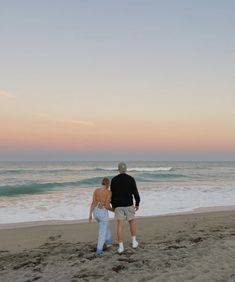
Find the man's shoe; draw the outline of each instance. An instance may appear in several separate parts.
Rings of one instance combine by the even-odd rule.
[[[124,252],[124,247],[123,246],[119,246],[117,250],[118,253],[120,254]]]
[[[137,248],[139,244],[138,241],[136,241],[136,240],[132,242],[132,248]]]

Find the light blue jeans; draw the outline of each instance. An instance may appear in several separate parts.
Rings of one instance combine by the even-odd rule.
[[[98,255],[102,254],[104,244],[111,244],[112,242],[112,237],[109,224],[109,219],[108,210],[105,208],[101,208],[95,207],[93,213],[93,215],[96,221],[98,222],[99,226],[98,240],[97,247],[97,253]]]

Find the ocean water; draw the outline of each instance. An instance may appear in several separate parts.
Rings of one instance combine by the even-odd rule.
[[[0,162],[0,224],[25,222],[36,221],[59,220],[71,220],[86,219],[88,216],[93,190],[100,186],[101,181],[104,176],[111,178],[117,174],[117,162]],[[132,175],[136,180],[141,199],[140,208],[137,214],[139,216],[159,215],[186,211],[190,211],[197,208],[235,205],[235,162],[127,162],[128,168],[128,174]],[[109,217],[113,217],[112,212]]]

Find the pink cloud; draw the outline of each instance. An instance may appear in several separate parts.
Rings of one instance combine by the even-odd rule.
[[[0,90],[0,97],[7,97],[10,98],[15,96],[11,93],[11,92],[3,90]]]

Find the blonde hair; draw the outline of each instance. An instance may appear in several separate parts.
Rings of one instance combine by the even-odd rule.
[[[109,178],[105,177],[104,177],[102,181],[102,185],[104,185],[108,188],[110,184],[110,182]]]

